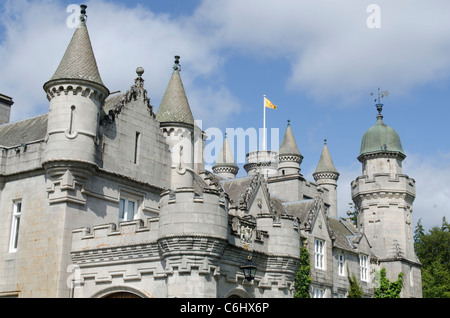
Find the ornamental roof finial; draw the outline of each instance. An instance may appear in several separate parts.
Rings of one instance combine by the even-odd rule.
[[[81,5],[80,6],[81,10],[80,14],[81,12],[80,17],[80,21],[86,21],[87,18],[86,11],[87,6],[83,4]]]
[[[179,63],[180,56],[176,55],[175,57],[174,55],[175,60],[173,68],[175,70],[181,71],[181,67]]]
[[[381,113],[382,111],[383,105],[381,102],[381,98],[387,97],[389,94],[390,93],[386,90],[387,91],[381,91],[379,87],[378,89],[377,98],[376,97],[374,101],[377,103],[375,105],[377,109],[378,113],[377,118],[378,118],[382,119],[383,117]],[[371,96],[375,95],[373,94],[375,93],[371,93]]]

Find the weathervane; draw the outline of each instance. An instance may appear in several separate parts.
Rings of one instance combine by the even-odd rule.
[[[381,98],[387,97],[389,94],[390,93],[386,90],[387,91],[381,91],[379,87],[378,89],[377,98],[374,99],[374,100],[376,103],[376,105],[375,105],[379,114],[378,115],[378,116],[382,116],[381,113],[383,105],[381,102]],[[371,96],[375,95],[373,94],[375,93],[371,93]]]

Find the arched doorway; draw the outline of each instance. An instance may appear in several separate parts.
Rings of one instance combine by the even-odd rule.
[[[129,292],[125,292],[121,291],[122,292],[115,292],[107,295],[102,298],[141,298],[141,297],[133,293]]]

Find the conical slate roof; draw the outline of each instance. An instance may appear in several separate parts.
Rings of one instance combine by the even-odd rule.
[[[85,20],[87,20],[83,14],[80,18],[80,22],[76,29],[61,61],[57,69],[52,77],[44,86],[44,87],[50,82],[55,80],[72,79],[87,80],[101,85],[105,87],[98,70],[89,35]]]
[[[338,174],[338,172],[335,167],[334,165],[325,140],[324,145],[320,159],[317,167],[313,175],[321,173],[333,173]]]
[[[176,55],[174,69],[167,88],[156,115],[156,119],[161,123],[165,124],[172,123],[189,125],[194,125],[194,120],[179,72],[178,57]]]
[[[289,120],[288,123],[287,128],[280,147],[279,150],[279,156],[288,155],[293,155],[302,156],[298,148],[290,126]]]
[[[222,148],[220,151],[215,163],[213,167],[226,166],[230,166],[237,167],[230,147],[226,136],[225,136]]]

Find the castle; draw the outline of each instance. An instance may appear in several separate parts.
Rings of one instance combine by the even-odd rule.
[[[203,158],[206,136],[195,123],[180,76],[179,59],[177,55],[167,88],[159,107],[155,110],[144,86],[143,69],[137,68],[134,82],[126,92],[111,94],[101,79],[86,25],[85,6],[81,6],[80,22],[55,73],[43,86],[50,105],[48,113],[9,124],[9,114],[14,101],[6,95],[0,95],[0,262],[0,297],[208,297],[212,298],[255,297],[273,298],[294,297],[294,277],[299,266],[301,246],[308,248],[311,267],[310,297],[338,298],[348,296],[350,275],[355,275],[365,297],[372,297],[380,269],[385,268],[389,279],[396,280],[399,273],[405,273],[401,297],[422,297],[420,265],[414,251],[411,217],[416,182],[401,171],[405,156],[398,133],[383,122],[382,106],[379,102],[376,123],[363,135],[359,157],[363,173],[351,183],[352,197],[357,215],[357,223],[338,218],[336,189],[339,176],[325,142],[312,182],[300,173],[303,156],[298,149],[290,123],[286,128],[279,151],[259,150],[247,154],[246,177],[237,177],[238,168],[226,137],[212,171],[206,171]]]

